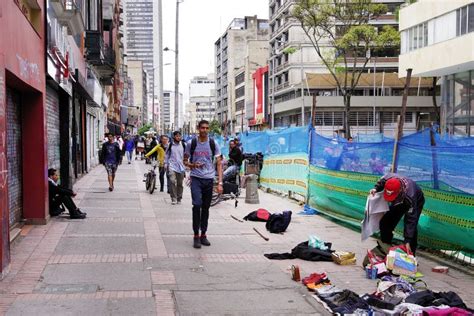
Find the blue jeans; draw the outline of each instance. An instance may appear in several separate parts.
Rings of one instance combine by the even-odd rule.
[[[212,198],[213,186],[213,179],[204,179],[195,177],[191,177],[191,189],[193,209],[192,208],[193,214],[193,229],[195,236],[199,236],[199,231],[201,231],[201,235],[205,235],[207,231],[208,226],[209,210]]]

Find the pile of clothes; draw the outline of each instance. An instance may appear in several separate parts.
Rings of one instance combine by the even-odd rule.
[[[312,273],[309,277],[303,278],[302,282],[309,290],[314,292],[314,298],[319,302],[330,312],[337,315],[345,315],[349,314],[362,315],[417,315],[446,316],[450,315],[457,316],[474,315],[474,310],[469,309],[460,297],[455,292],[436,292],[426,289],[426,283],[423,287],[418,284],[413,285],[404,278],[387,275],[382,278],[378,284],[376,291],[370,294],[368,293],[361,296],[351,290],[339,288],[331,283],[326,273]]]

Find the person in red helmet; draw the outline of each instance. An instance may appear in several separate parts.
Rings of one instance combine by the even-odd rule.
[[[380,229],[381,239],[383,243],[391,244],[393,237],[393,231],[404,215],[404,241],[408,250],[415,253],[417,246],[418,223],[425,201],[424,195],[422,191],[415,181],[406,177],[395,174],[387,174],[378,181],[370,192],[372,195],[378,192],[383,192],[383,197],[389,204],[389,211],[385,213],[380,222]]]

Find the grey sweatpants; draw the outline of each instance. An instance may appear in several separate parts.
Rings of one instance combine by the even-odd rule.
[[[170,182],[169,184],[170,190],[170,194],[172,201],[181,201],[183,193],[183,185],[184,173],[180,173],[169,170],[169,178]]]

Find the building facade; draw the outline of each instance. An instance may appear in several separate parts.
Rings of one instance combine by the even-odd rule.
[[[141,61],[142,65],[148,76],[147,81],[146,93],[148,94],[147,100],[150,100],[150,109],[153,105],[153,96],[155,84],[155,64],[154,60],[155,50],[155,46],[156,19],[154,16],[154,10],[157,10],[155,0],[122,0],[124,3],[124,25],[125,47],[126,61]],[[148,101],[142,104],[144,112],[149,112]],[[148,120],[148,114],[147,118],[141,121],[144,125]]]
[[[269,33],[268,20],[264,19],[259,19],[255,16],[251,17],[237,18],[233,20],[223,35],[215,42],[216,90],[217,105],[216,110],[216,118],[221,124],[225,132],[232,133],[240,129],[245,116],[245,100],[242,104],[242,96],[245,96],[245,91],[237,90],[235,82],[236,76],[243,72],[245,73],[243,79],[246,83],[251,82],[250,72],[251,74],[250,65],[255,69],[266,64],[268,39]],[[239,95],[239,102],[237,110],[237,99],[236,95]]]
[[[46,8],[44,2],[10,1],[0,1],[0,26],[2,39],[0,43],[0,279],[8,272],[10,261],[10,238],[14,238],[18,233],[22,223],[44,224],[49,216],[48,211],[48,182],[46,177],[48,165],[47,108],[46,103],[45,52],[46,32],[44,24],[46,17]]]
[[[446,133],[457,135],[474,136],[474,1],[470,0],[448,1],[434,1],[420,0],[404,7],[400,11],[401,51],[400,60],[400,71],[411,68],[415,76],[435,77],[440,78],[441,88],[441,130]]]
[[[129,124],[135,127],[139,127],[146,123],[147,109],[146,105],[148,100],[147,90],[149,85],[147,83],[147,75],[145,70],[143,67],[143,61],[134,61],[128,60],[127,64],[128,70],[128,75],[133,83],[133,108],[128,108],[128,114]]]
[[[213,73],[206,76],[197,76],[192,79],[189,85],[189,103],[186,111],[188,115],[188,123],[193,131],[200,120],[206,120],[210,121],[214,119],[215,115],[216,104],[215,83],[215,77]]]
[[[179,111],[178,116],[178,126],[174,126],[175,108],[175,92],[173,91],[165,90],[163,94],[164,98],[163,107],[163,117],[165,133],[168,133],[173,131],[182,129],[184,126],[184,113],[183,100],[183,96],[180,92],[178,99],[179,99],[179,103],[178,107]]]
[[[305,103],[305,98],[300,97],[305,93],[306,79],[305,73],[329,73],[317,54],[309,39],[298,21],[291,17],[291,13],[297,1],[293,0],[269,0],[270,30],[269,66],[270,76],[270,103],[276,120],[294,120],[289,117],[295,117],[295,112],[300,112],[300,117],[296,123],[299,126],[308,124],[311,103]],[[370,69],[376,68],[376,72],[398,72],[398,51],[393,51],[372,58],[366,66]],[[370,22],[375,27],[380,28],[387,24],[397,28],[396,10],[405,1],[389,1],[377,0],[376,2],[387,4],[388,10],[385,14]],[[278,104],[294,100],[291,107],[283,107]],[[291,46],[295,51],[288,50]],[[305,121],[303,122],[303,112]]]

